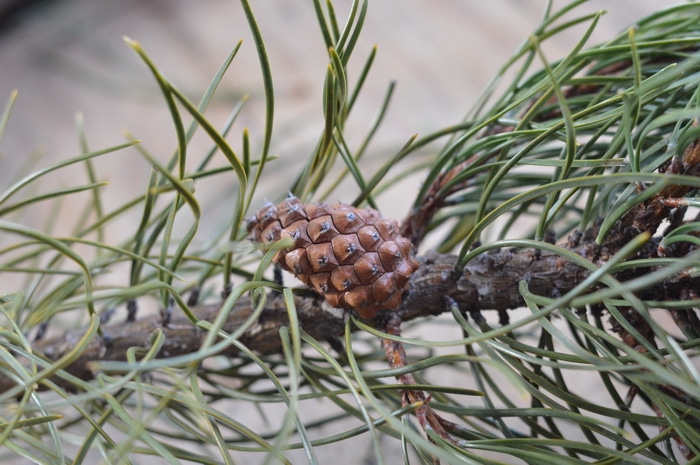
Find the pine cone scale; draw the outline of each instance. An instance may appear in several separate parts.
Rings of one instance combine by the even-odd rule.
[[[345,234],[334,237],[331,242],[333,251],[338,260],[341,265],[351,264],[355,262],[357,258],[365,252],[364,248],[362,247],[356,234]]]
[[[366,226],[358,230],[357,234],[359,242],[366,251],[372,251],[376,250],[382,239],[379,233],[374,226]]]

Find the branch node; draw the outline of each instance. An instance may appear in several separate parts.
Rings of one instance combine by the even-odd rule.
[[[126,321],[130,322],[134,322],[136,319],[138,309],[138,305],[136,299],[130,299],[127,303],[127,317]]]

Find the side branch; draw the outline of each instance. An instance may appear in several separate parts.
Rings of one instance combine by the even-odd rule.
[[[540,253],[531,249],[517,250],[502,250],[482,255],[471,261],[461,273],[454,273],[457,256],[436,254],[419,257],[420,266],[411,278],[402,304],[394,311],[402,321],[439,314],[449,309],[445,299],[450,296],[464,311],[505,310],[522,306],[523,300],[517,291],[520,280],[528,281],[531,291],[540,295],[554,296],[568,291],[585,277],[586,271],[554,254]],[[207,333],[195,326],[183,314],[173,314],[166,325],[156,316],[102,325],[103,337],[96,336],[81,355],[65,370],[84,380],[91,380],[95,374],[89,368],[90,361],[124,361],[129,347],[149,347],[152,333],[158,329],[164,333],[165,342],[157,357],[166,358],[198,351]],[[331,340],[343,337],[345,314],[341,311],[331,311],[321,296],[309,291],[294,295],[300,326],[315,339]],[[278,329],[289,324],[283,297],[279,294],[271,294],[261,317],[241,336],[240,341],[253,351],[263,354],[279,353],[282,348]],[[31,346],[34,354],[51,361],[56,361],[69,352],[84,335],[86,331],[77,329],[55,337],[37,341]],[[234,305],[223,328],[228,333],[234,332],[246,322],[253,310],[250,299],[244,296]],[[192,310],[200,320],[213,322],[219,313],[220,303],[197,306]],[[16,384],[8,377],[0,374],[0,392],[5,392]],[[67,389],[72,389],[65,380],[55,377],[50,380]],[[234,347],[230,347],[222,354],[232,356],[239,354]]]

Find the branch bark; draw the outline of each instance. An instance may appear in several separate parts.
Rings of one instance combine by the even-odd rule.
[[[401,306],[395,311],[401,322],[449,311],[445,297],[451,297],[461,308],[471,312],[482,310],[506,310],[522,306],[523,302],[517,288],[521,280],[528,281],[531,291],[540,295],[551,296],[566,292],[583,279],[587,271],[553,253],[540,253],[532,249],[502,250],[482,255],[471,261],[461,273],[455,273],[456,256],[435,254],[418,257],[420,267],[412,276]],[[193,325],[183,314],[174,313],[166,325],[156,316],[127,321],[103,324],[103,336],[95,336],[81,355],[65,371],[84,380],[91,380],[95,375],[88,366],[91,361],[126,361],[127,350],[132,347],[149,348],[153,331],[160,329],[166,338],[158,357],[171,357],[198,351],[206,335],[205,331]],[[331,311],[320,295],[306,291],[294,296],[300,326],[313,337],[320,340],[342,338],[345,325],[344,312]],[[261,318],[242,335],[240,341],[253,351],[264,354],[281,352],[279,329],[289,323],[282,294],[271,294]],[[32,349],[35,354],[49,361],[56,361],[69,352],[86,333],[86,329],[77,329],[58,336],[34,342]],[[243,296],[229,314],[223,329],[229,333],[234,332],[245,323],[253,311],[250,298]],[[193,310],[198,319],[212,322],[219,315],[220,303],[197,306]],[[6,376],[0,375],[0,393],[15,386],[15,382]],[[65,388],[71,388],[65,380],[55,376],[50,380]],[[231,346],[223,354],[235,357],[239,352]]]

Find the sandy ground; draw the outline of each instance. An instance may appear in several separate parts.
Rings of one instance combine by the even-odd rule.
[[[81,153],[74,124],[77,113],[85,120],[90,148],[95,149],[123,143],[127,130],[161,161],[168,158],[176,146],[170,118],[158,89],[143,63],[125,44],[121,37],[127,36],[139,41],[155,62],[192,100],[197,100],[223,60],[240,38],[243,46],[207,115],[219,125],[243,94],[250,96],[231,137],[234,148],[239,148],[242,127],[249,128],[254,151],[260,148],[264,109],[261,79],[254,48],[239,2],[228,0],[119,0],[63,0],[26,15],[22,23],[0,35],[0,105],[15,88],[20,92],[0,148],[0,191],[18,179],[29,162],[38,168]],[[424,134],[459,121],[500,66],[539,22],[546,2],[542,0],[491,0],[487,2],[456,0],[376,0],[371,2],[367,23],[357,48],[354,74],[375,43],[379,54],[349,131],[361,134],[373,118],[390,80],[398,86],[384,125],[370,151],[374,156],[394,153],[414,133]],[[310,2],[252,2],[266,43],[274,76],[276,99],[275,134],[271,151],[286,160],[277,172],[269,172],[260,196],[278,197],[285,186],[284,170],[309,154],[321,130],[321,90],[327,59]],[[97,163],[100,179],[109,181],[109,197],[117,201],[143,190],[149,172],[147,163],[132,149],[105,157]],[[648,12],[677,2],[657,0],[594,0],[581,7],[581,13],[609,8],[590,42],[597,42],[612,38]],[[414,194],[403,185],[381,196],[381,207],[387,216],[402,217],[406,211],[405,198]],[[368,449],[368,439],[360,438],[347,442],[345,451],[320,447],[320,463],[354,463],[337,460]],[[564,57],[583,32],[579,26],[543,48],[550,59]],[[84,174],[69,171],[54,180],[58,185],[69,185]],[[229,186],[217,186],[204,191],[203,196],[226,196]],[[23,219],[29,224],[40,228],[44,220],[39,210],[36,216]],[[351,2],[338,0],[335,5],[342,19]],[[294,463],[304,463],[303,454],[289,454]],[[209,147],[205,140],[196,140],[193,147]],[[440,338],[438,328],[429,337]]]

